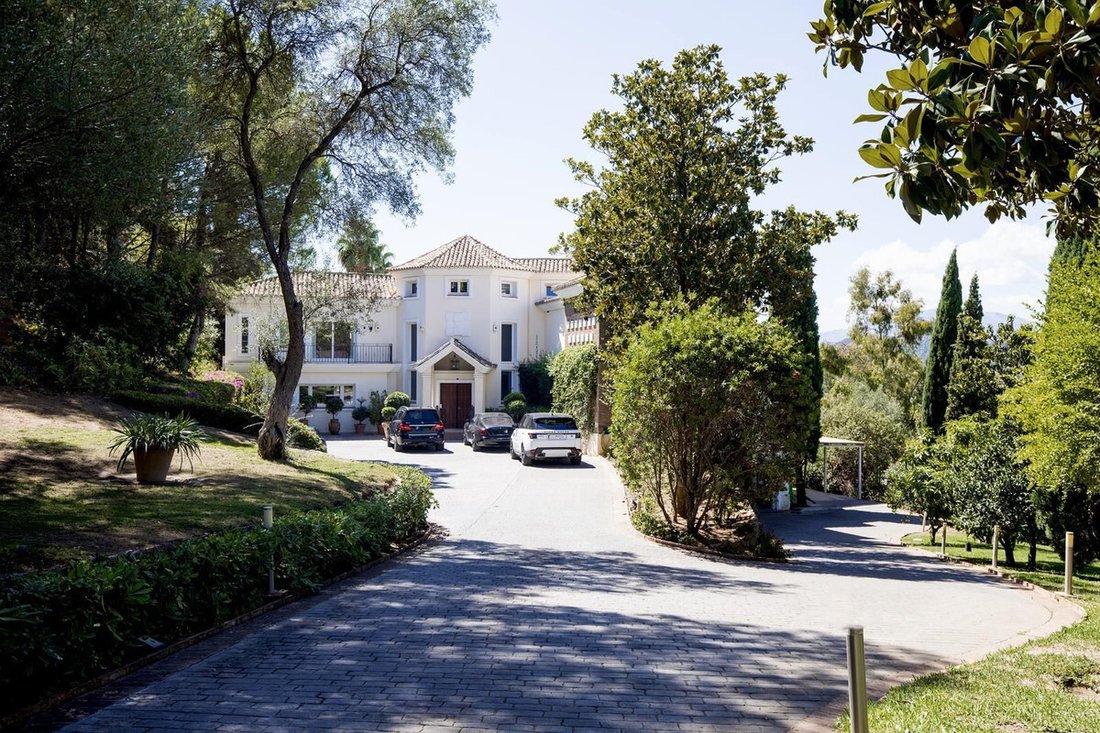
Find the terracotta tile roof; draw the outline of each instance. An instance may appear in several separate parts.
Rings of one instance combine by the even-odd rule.
[[[340,272],[320,272],[302,271],[293,274],[297,293],[301,296],[326,297],[343,297],[360,295],[364,297],[397,298],[398,294],[394,279],[388,274],[368,274]],[[282,295],[276,276],[253,281],[242,289],[242,294],[261,297]]]
[[[518,267],[516,262],[468,235],[464,235],[431,251],[391,268],[391,271],[424,268],[479,268],[528,269],[524,267]]]
[[[556,257],[512,258],[506,256],[469,235],[464,235],[428,252],[391,268],[390,272],[403,270],[425,268],[491,268],[535,272],[546,272],[565,273],[572,272],[572,262],[568,258]]]
[[[571,259],[566,257],[535,257],[531,258],[513,258],[514,261],[533,271],[540,272],[569,273],[573,271],[573,263]]]

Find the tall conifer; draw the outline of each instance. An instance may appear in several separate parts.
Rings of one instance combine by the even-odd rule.
[[[963,305],[962,289],[958,271],[956,252],[953,250],[944,275],[940,298],[932,331],[930,348],[925,367],[925,377],[922,401],[922,426],[941,433],[946,414],[948,398],[948,387],[958,329],[958,318]]]
[[[973,414],[993,415],[996,411],[996,402],[999,384],[989,350],[988,332],[982,323],[983,311],[979,292],[978,277],[975,273],[971,281],[968,298],[958,319],[958,332],[950,372],[946,418],[950,420]]]

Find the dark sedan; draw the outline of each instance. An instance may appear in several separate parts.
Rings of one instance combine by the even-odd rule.
[[[471,446],[473,451],[478,451],[486,447],[504,447],[508,445],[514,428],[514,423],[509,415],[502,413],[479,413],[465,423],[464,430],[463,442]]]

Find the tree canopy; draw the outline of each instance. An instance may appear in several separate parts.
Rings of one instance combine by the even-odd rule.
[[[858,116],[857,122],[882,123],[880,132],[862,146],[858,154],[886,180],[887,194],[898,197],[908,214],[918,222],[924,210],[951,218],[974,205],[984,205],[987,218],[1022,217],[1028,204],[1049,202],[1060,234],[1087,234],[1094,231],[1100,209],[1100,168],[1095,164],[1100,137],[1094,121],[1100,112],[1100,89],[1095,69],[1100,65],[1100,5],[1071,0],[1009,0],[1002,2],[883,0],[826,0],[823,17],[811,24],[810,40],[827,55],[825,64],[861,70],[866,54],[878,53],[896,57],[901,65],[886,72],[886,80],[868,91],[869,113]]]
[[[641,323],[650,302],[680,298],[717,299],[736,313],[747,307],[768,308],[781,317],[793,316],[812,288],[812,246],[832,238],[840,227],[855,227],[855,218],[844,213],[800,212],[793,207],[768,213],[754,209],[751,201],[780,179],[776,161],[812,150],[810,138],[789,135],[779,121],[775,101],[787,83],[784,76],[769,77],[761,74],[730,81],[720,60],[718,46],[701,46],[679,52],[668,69],[655,59],[641,62],[633,74],[613,76],[612,89],[623,109],[598,111],[584,128],[584,139],[602,156],[602,167],[569,158],[568,164],[576,179],[592,188],[578,198],[561,198],[557,204],[575,216],[575,230],[561,236],[559,245],[586,274],[585,296],[614,339]]]

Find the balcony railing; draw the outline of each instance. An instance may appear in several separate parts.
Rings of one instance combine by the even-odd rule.
[[[305,343],[305,363],[368,363],[387,364],[392,363],[392,344],[354,344],[350,346],[340,346],[330,347],[326,345],[318,345],[314,343]],[[281,347],[278,352],[280,358],[284,358],[286,354],[286,347]]]

